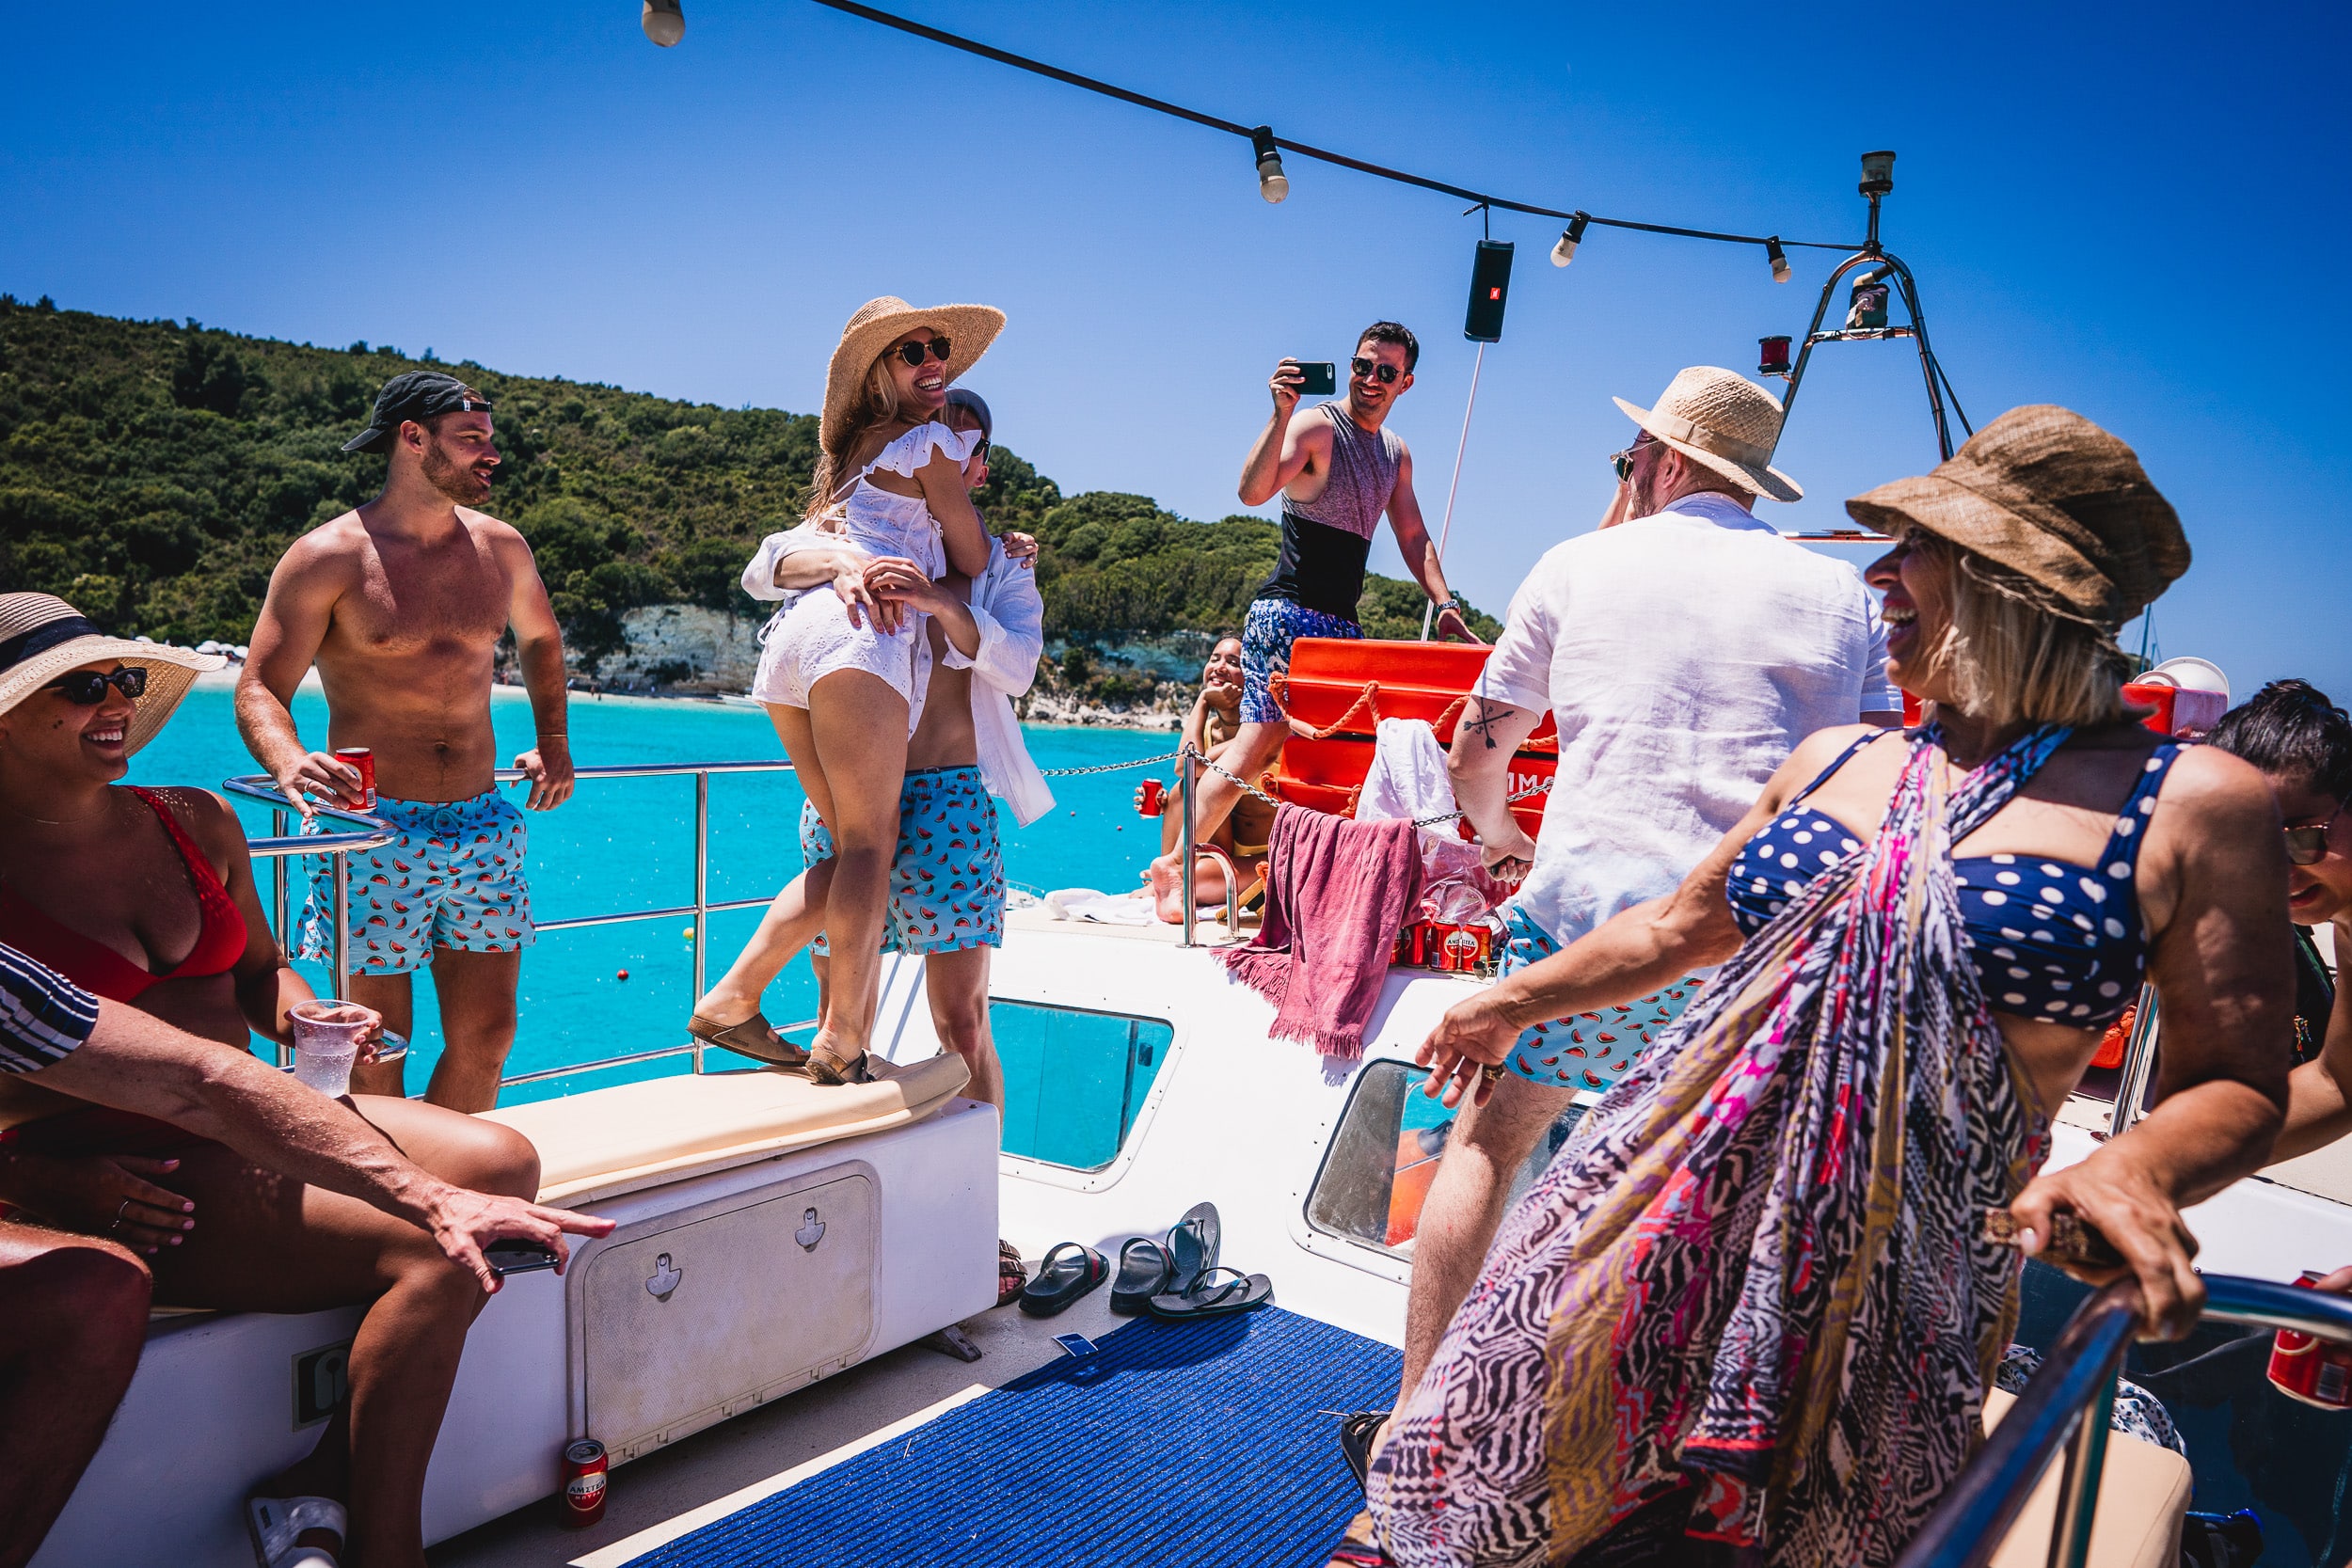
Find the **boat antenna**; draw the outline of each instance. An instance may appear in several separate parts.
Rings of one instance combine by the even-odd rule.
[[[1859,192],[1868,202],[1867,237],[1859,249],[1839,262],[1824,284],[1810,325],[1792,365],[1788,356],[1789,340],[1784,336],[1760,339],[1759,374],[1785,378],[1783,435],[1814,347],[1823,343],[1909,339],[1915,340],[1941,457],[1949,460],[1955,450],[1947,417],[1947,403],[1967,435],[1974,431],[1930,343],[1915,282],[1908,266],[1883,246],[1880,237],[1881,203],[1893,188],[1894,150],[1864,152]],[[1847,315],[1841,326],[1824,331],[1822,325],[1838,282],[1856,271],[1861,273],[1851,285]],[[1899,294],[1911,320],[1906,326],[1888,320],[1891,294]],[[1783,242],[1768,242],[1776,278],[1783,271],[1778,252]]]

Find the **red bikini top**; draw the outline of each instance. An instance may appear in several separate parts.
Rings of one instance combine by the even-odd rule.
[[[230,972],[246,949],[249,932],[242,912],[168,806],[147,789],[127,786],[156,814],[183,863],[199,903],[201,922],[197,941],[186,957],[172,970],[159,974],[144,969],[111,947],[64,925],[0,882],[0,939],[100,996],[121,1003],[134,1003],[146,990],[165,980],[208,976]]]

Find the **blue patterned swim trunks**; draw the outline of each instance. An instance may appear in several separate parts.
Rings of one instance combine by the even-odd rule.
[[[401,836],[389,846],[348,854],[349,968],[353,973],[405,974],[429,965],[435,947],[469,952],[514,952],[535,942],[524,867],[528,832],[521,811],[495,790],[455,802],[413,802],[380,798],[373,813],[399,830]],[[331,954],[333,925],[332,857],[310,857],[310,889],[302,917],[300,957],[324,962]],[[303,825],[305,833],[347,831],[314,816]]]
[[[1286,717],[1271,692],[1271,677],[1288,674],[1292,643],[1301,637],[1360,640],[1364,633],[1356,622],[1282,599],[1260,598],[1248,605],[1244,628],[1244,687],[1238,720],[1244,723],[1280,722]]]
[[[1535,1084],[1550,1087],[1600,1091],[1614,1084],[1660,1033],[1682,1014],[1703,982],[1690,976],[1628,1006],[1577,1014],[1525,1030],[1513,1048],[1506,1064],[1512,1072]],[[1505,975],[1561,950],[1559,944],[1514,904],[1502,908],[1508,934],[1499,971]]]
[[[919,956],[1003,944],[1005,886],[995,804],[975,766],[918,769],[906,775],[900,797],[899,835],[892,868],[881,952]],[[804,867],[812,867],[834,853],[831,836],[812,803],[805,803],[800,823]],[[810,950],[820,957],[830,952],[821,935]]]

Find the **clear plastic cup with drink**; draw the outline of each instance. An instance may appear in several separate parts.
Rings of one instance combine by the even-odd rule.
[[[362,1038],[377,1024],[377,1015],[371,1010],[339,999],[322,998],[297,1004],[289,1013],[294,1037],[294,1077],[305,1085],[330,1097],[341,1098],[349,1092],[350,1072],[362,1048]]]

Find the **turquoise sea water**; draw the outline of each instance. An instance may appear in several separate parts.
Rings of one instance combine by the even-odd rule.
[[[691,923],[677,919],[544,933],[523,958],[518,1040],[506,1070],[512,1074],[681,1042],[693,994]],[[586,782],[564,808],[529,816],[532,911],[539,920],[691,904],[693,780],[682,777]],[[1038,889],[1088,885],[1115,893],[1132,887],[1157,842],[1156,828],[1135,816],[1129,799],[1147,769],[1054,780],[1055,812],[1022,830],[999,808],[1009,878]],[[578,766],[782,759],[782,748],[763,712],[714,704],[575,697],[569,721]],[[801,870],[797,825],[804,795],[788,772],[712,779],[709,899],[767,897]],[[227,689],[192,691],[163,733],[134,759],[129,783],[217,785],[226,777],[258,770],[236,736]],[[1033,726],[1026,734],[1041,768],[1089,766],[1170,752],[1171,733]],[[778,1024],[813,1016],[817,988],[804,958],[788,968],[768,994],[766,1012]],[[420,1093],[440,1044],[429,974],[420,973],[409,1091]],[[519,691],[500,690],[492,705],[503,761],[531,744],[531,711]],[[715,978],[756,926],[758,910],[711,916],[709,973]],[[507,1091],[509,1103],[685,1067],[682,1059],[628,1072],[564,1078]],[[294,707],[305,739],[319,745],[326,734],[324,701],[306,691]],[[268,809],[245,802],[238,807],[252,837],[272,832]],[[302,965],[325,991],[324,965]],[[306,879],[295,877],[294,919]],[[267,903],[267,866],[256,864]]]

